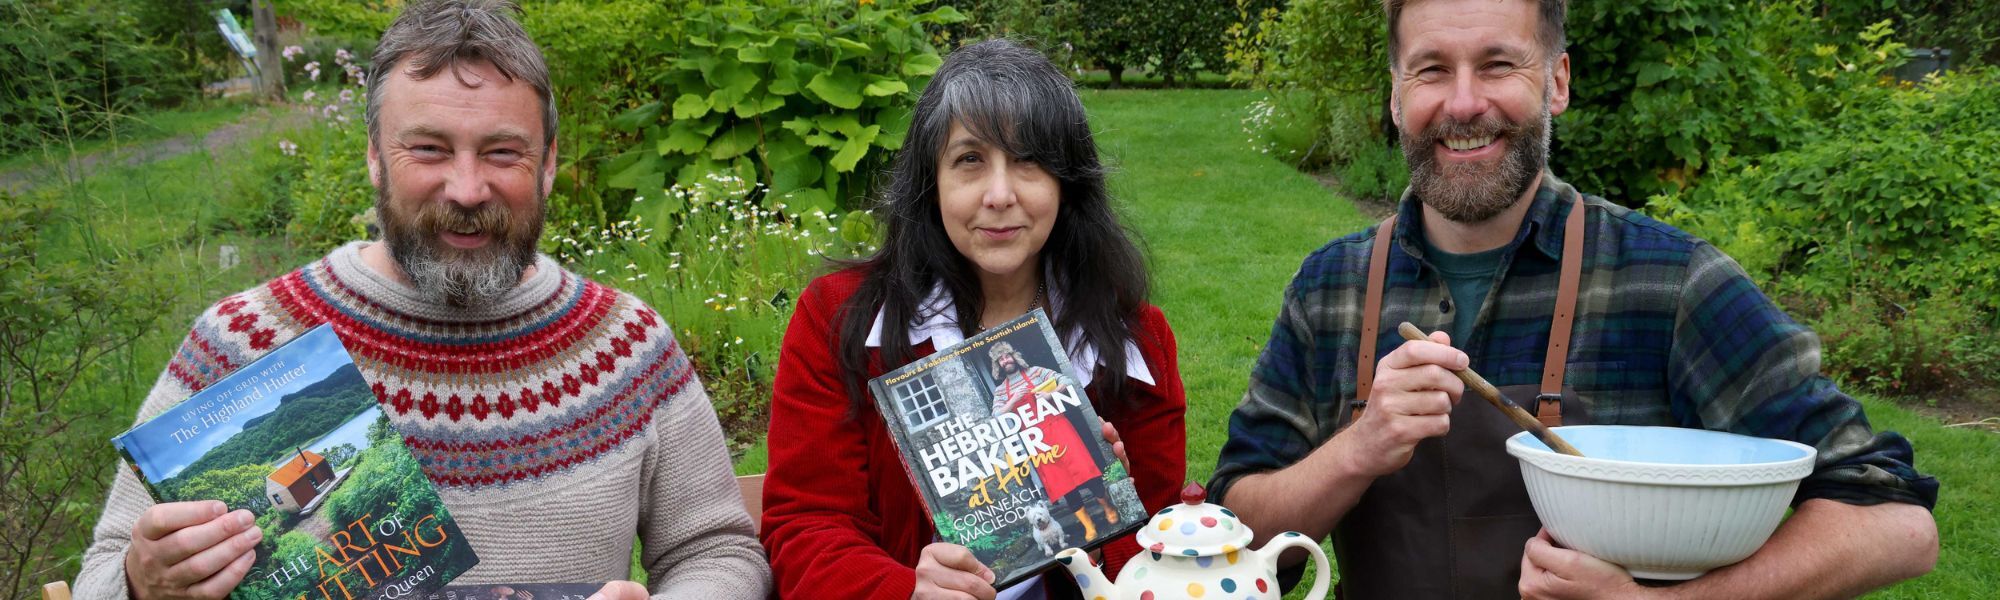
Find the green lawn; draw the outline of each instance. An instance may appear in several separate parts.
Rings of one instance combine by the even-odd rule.
[[[1163,308],[1178,335],[1181,373],[1189,397],[1189,480],[1206,481],[1225,436],[1228,414],[1241,398],[1252,363],[1268,335],[1282,289],[1306,254],[1332,239],[1370,225],[1351,204],[1283,164],[1250,150],[1239,122],[1257,92],[1234,90],[1194,91],[1092,91],[1084,96],[1104,152],[1118,169],[1112,181],[1130,224],[1144,239],[1152,259],[1156,303]],[[1967,598],[1987,596],[2000,587],[2000,530],[1982,518],[2000,508],[2000,482],[1990,474],[2000,456],[2000,435],[1968,429],[1953,429],[1884,401],[1865,398],[1866,408],[1877,428],[1898,430],[1913,440],[1918,452],[1918,468],[1941,479],[1943,490],[1938,512],[1944,552],[1934,573],[1870,596],[1876,598]]]

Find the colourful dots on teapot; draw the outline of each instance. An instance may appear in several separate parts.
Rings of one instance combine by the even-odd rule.
[[[1157,528],[1161,531],[1167,531],[1172,527],[1173,519],[1169,518],[1162,518]]]
[[[1224,553],[1224,557],[1227,564],[1232,565],[1236,564],[1239,559],[1239,553],[1235,547],[1230,545],[1226,545],[1222,547]]]
[[[1205,569],[1210,567],[1213,563],[1213,557],[1207,556],[1196,557],[1196,562],[1199,567]]]
[[[1207,517],[1205,516],[1200,518],[1200,522],[1203,527],[1212,528],[1218,526],[1218,520],[1213,517]]]
[[[1220,582],[1220,586],[1223,592],[1228,593],[1235,593],[1237,586],[1233,579],[1225,578]]]
[[[1260,593],[1264,593],[1269,591],[1269,587],[1265,579],[1259,578],[1255,580],[1255,586]]]
[[[1194,523],[1184,523],[1179,529],[1181,534],[1186,535],[1194,535],[1198,529]]]
[[[1188,597],[1195,598],[1201,598],[1206,594],[1206,590],[1200,583],[1188,583],[1187,590]]]

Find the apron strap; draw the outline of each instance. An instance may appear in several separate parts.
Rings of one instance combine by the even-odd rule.
[[[1562,425],[1561,405],[1562,389],[1580,285],[1580,276],[1585,235],[1585,204],[1580,192],[1574,194],[1573,204],[1565,223],[1565,240],[1561,262],[1556,306],[1552,317],[1551,334],[1545,357],[1543,377],[1538,398],[1537,419],[1547,427]],[[1370,257],[1357,368],[1357,398],[1350,404],[1349,425],[1357,420],[1371,395],[1388,258],[1396,217],[1392,215],[1378,226]]]
[[[1580,284],[1580,275],[1585,234],[1585,204],[1579,191],[1574,196],[1573,204],[1565,223],[1565,238],[1561,261],[1557,299],[1552,321],[1550,338],[1545,357],[1544,370],[1538,398],[1537,418],[1545,426],[1554,427],[1562,424],[1561,407],[1562,389]]]
[[[1388,257],[1397,216],[1392,215],[1378,225],[1371,253],[1364,306],[1357,372],[1357,398],[1352,402],[1348,420],[1349,425],[1357,421],[1371,394],[1376,360],[1377,340],[1379,333]]]

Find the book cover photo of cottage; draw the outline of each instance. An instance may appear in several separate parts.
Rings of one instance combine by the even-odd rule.
[[[995,587],[1004,588],[1050,567],[1056,554],[1069,547],[1091,549],[1141,526],[1148,518],[1132,481],[1101,436],[1102,425],[1045,313],[1039,309],[870,381],[871,392],[942,540],[966,546],[996,574]]]
[[[330,327],[321,325],[203,389],[189,399],[113,439],[115,447],[158,502],[218,500],[235,509],[249,510],[265,534],[251,570],[231,597],[242,599],[370,599],[396,597],[435,590],[478,562],[398,431],[378,407],[377,399]]]

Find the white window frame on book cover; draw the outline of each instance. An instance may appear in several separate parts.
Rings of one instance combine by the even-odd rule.
[[[942,390],[930,373],[923,373],[903,383],[895,384],[895,393],[903,419],[910,431],[922,430],[943,421],[951,415],[946,405]],[[935,412],[934,416],[923,416]]]

